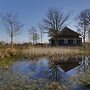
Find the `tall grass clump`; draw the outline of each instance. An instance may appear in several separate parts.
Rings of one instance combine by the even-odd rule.
[[[14,57],[15,56],[16,57],[17,55],[17,57],[22,55],[22,50],[18,48],[12,48],[14,49],[8,48],[0,48],[0,59],[2,59],[10,57]]]
[[[60,56],[76,56],[84,54],[85,54],[89,53],[87,51],[82,49],[78,47],[32,47],[34,48],[23,49],[22,52],[23,56],[26,57],[38,57],[47,56],[51,57]]]

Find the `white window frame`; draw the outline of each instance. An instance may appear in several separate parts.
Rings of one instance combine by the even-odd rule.
[[[68,39],[64,39],[64,44],[68,44]]]
[[[77,40],[75,39],[73,39],[73,44],[77,44]]]

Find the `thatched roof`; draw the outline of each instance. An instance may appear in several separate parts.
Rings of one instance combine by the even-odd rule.
[[[60,31],[59,35],[60,37],[63,36],[71,36],[74,37],[72,36],[77,37],[82,35],[74,31],[67,27],[65,27]]]

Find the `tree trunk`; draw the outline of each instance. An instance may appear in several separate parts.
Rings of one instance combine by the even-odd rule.
[[[85,37],[83,38],[84,42],[84,45],[83,45],[85,48]]]
[[[34,44],[34,32],[33,34],[33,46]]]
[[[56,46],[58,46],[58,39],[56,37]]]
[[[37,45],[37,40],[35,40],[35,44]]]
[[[41,36],[41,44],[42,42],[42,34]]]
[[[11,49],[13,49],[13,35],[11,35]]]
[[[86,35],[85,36],[86,29],[84,25],[84,34],[83,38],[84,46],[84,48],[86,43],[85,39]]]

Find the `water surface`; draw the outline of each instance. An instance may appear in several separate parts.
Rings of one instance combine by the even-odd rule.
[[[13,80],[18,78],[16,77],[21,77],[22,79],[22,76],[26,76],[28,78],[27,81],[34,80],[45,80],[46,82],[50,82],[54,81],[59,82],[66,85],[70,85],[71,87],[71,83],[73,85],[71,81],[70,82],[69,78],[74,77],[81,73],[85,73],[87,71],[88,67],[90,64],[90,59],[89,57],[85,57],[84,56],[76,58],[70,57],[68,57],[64,59],[65,58],[61,59],[60,58],[57,60],[53,60],[50,58],[42,58],[33,60],[27,59],[22,59],[15,61],[9,65],[7,69],[3,72],[9,72],[11,76],[12,74],[13,76],[16,75],[16,76]],[[0,84],[1,84],[5,83],[8,84],[6,83],[11,81],[8,81],[7,75],[4,74],[4,78],[2,83],[1,81]],[[1,67],[0,66],[1,70],[2,71],[3,71]]]

